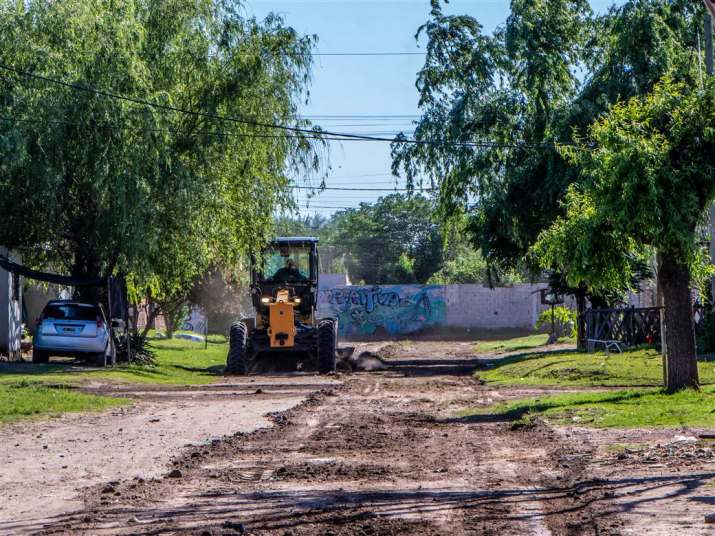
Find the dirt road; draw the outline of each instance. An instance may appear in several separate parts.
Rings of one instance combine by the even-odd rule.
[[[390,360],[389,369],[338,376],[331,385],[315,385],[304,402],[271,417],[273,426],[181,449],[167,465],[159,479],[136,479],[129,472],[121,482],[102,483],[83,490],[85,507],[78,512],[45,520],[44,534],[319,535],[330,536],[515,534],[709,534],[702,520],[713,501],[706,497],[715,476],[715,457],[698,454],[690,441],[670,444],[674,431],[602,431],[541,425],[516,430],[493,415],[459,418],[459,410],[509,398],[532,396],[545,391],[482,386],[468,373],[481,363],[466,344],[454,343],[450,346],[426,343],[403,346]],[[637,444],[651,446],[615,452],[613,444]]]

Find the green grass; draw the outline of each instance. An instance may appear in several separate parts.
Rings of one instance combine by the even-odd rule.
[[[515,351],[534,349],[546,345],[549,335],[540,333],[531,335],[507,339],[488,341],[479,341],[475,346],[475,352],[480,353],[503,353]],[[559,342],[576,342],[573,338],[560,339]]]
[[[708,387],[699,392],[687,390],[670,395],[666,394],[660,389],[640,389],[617,391],[581,393],[566,393],[499,404],[486,409],[468,410],[461,414],[467,417],[488,414],[512,420],[516,424],[526,424],[538,416],[555,423],[604,428],[608,427],[631,428],[693,426],[711,427],[715,425],[715,387]]]
[[[50,387],[36,383],[28,382],[17,383],[0,385],[0,423],[8,423],[23,419],[29,419],[57,415],[70,412],[99,411],[111,407],[129,404],[131,400],[86,394],[64,387]]]
[[[204,342],[200,343],[177,339],[167,340],[159,339],[152,341],[151,345],[156,354],[156,366],[120,365],[112,369],[94,369],[69,363],[53,363],[42,365],[27,363],[0,363],[0,385],[24,381],[73,384],[94,381],[114,381],[128,383],[191,384],[204,384],[214,382],[222,374],[227,352],[227,343],[222,339],[209,338],[208,348],[204,350]]]
[[[532,352],[515,355],[492,361],[490,370],[476,372],[480,378],[494,384],[513,385],[607,386],[662,386],[662,359],[659,353],[651,349],[637,349],[619,354],[615,352],[608,355],[602,352],[590,354],[573,351]],[[701,384],[715,384],[715,362],[699,362]]]

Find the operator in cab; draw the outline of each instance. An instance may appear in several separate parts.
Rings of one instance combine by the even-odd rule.
[[[283,282],[300,281],[308,280],[298,269],[294,260],[290,258],[287,258],[284,267],[277,270],[272,278],[275,281]]]

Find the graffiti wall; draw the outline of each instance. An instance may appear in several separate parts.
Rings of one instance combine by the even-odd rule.
[[[341,336],[369,337],[377,335],[388,335],[392,336],[417,332],[444,324],[446,316],[446,308],[443,286],[405,285],[384,285],[380,286],[340,286],[320,291],[318,306],[322,316],[331,316],[338,319]]]

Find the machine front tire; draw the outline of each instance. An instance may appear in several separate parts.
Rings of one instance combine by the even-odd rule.
[[[237,322],[231,325],[229,341],[229,351],[227,357],[227,361],[225,373],[231,375],[243,375],[247,374],[248,368],[248,329],[244,322]]]
[[[337,350],[337,335],[338,329],[337,321],[333,319],[324,319],[318,322],[318,357],[319,371],[322,375],[336,372]]]

